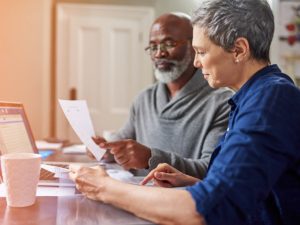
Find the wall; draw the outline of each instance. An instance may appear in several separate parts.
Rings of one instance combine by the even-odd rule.
[[[47,136],[49,131],[49,93],[50,65],[49,61],[50,57],[49,50],[49,30],[50,12],[49,1],[43,0],[25,0],[27,1],[11,0],[7,1],[1,0],[0,3],[0,74],[1,78],[0,87],[0,101],[9,101],[22,102],[25,106],[28,116],[32,126],[35,137],[39,138],[43,136]]]
[[[173,11],[180,11],[188,13],[194,8],[195,0],[188,0],[184,1],[180,0],[56,0],[56,3],[74,3],[79,4],[77,3],[92,4],[114,5],[135,6],[143,6],[150,7],[154,8],[155,13],[155,17],[163,13]],[[57,103],[57,97],[53,96],[51,101],[53,106],[52,108],[54,108]],[[52,119],[52,121],[56,121],[56,115],[54,115]],[[57,76],[55,79],[59,79]]]
[[[157,16],[162,14],[163,13],[173,11],[179,11],[187,13],[193,12],[191,11],[196,8],[198,0],[145,0],[57,0],[57,2],[77,3],[81,3],[102,4],[120,5],[141,6],[151,6],[155,9],[156,15]]]
[[[55,88],[53,84],[56,78],[54,72],[55,68],[54,49],[54,32],[55,27],[54,18],[54,6],[56,2],[67,2],[99,4],[112,4],[131,5],[152,6],[156,11],[156,15],[166,12],[173,11],[182,11],[188,13],[194,6],[195,0],[184,1],[180,0],[28,0],[24,1],[14,0],[0,0],[0,75],[1,79],[0,86],[0,101],[14,101],[21,102],[25,105],[28,117],[31,123],[34,134],[36,138],[41,138],[53,135],[54,107],[56,100],[54,94]]]
[[[160,15],[167,12],[178,11],[184,12],[191,15],[192,13],[197,7],[199,0],[184,0],[186,1],[178,0],[159,0],[161,1],[156,1],[156,8],[155,6],[156,11],[156,15]]]
[[[14,101],[23,102],[24,104],[36,138],[46,137],[53,134],[54,108],[56,100],[53,94],[55,90],[53,85],[55,77],[54,71],[55,67],[54,50],[55,42],[54,44],[55,30],[54,17],[55,13],[54,6],[56,2],[67,2],[99,4],[112,4],[150,6],[154,8],[157,16],[165,12],[174,11],[181,11],[189,13],[196,7],[199,0],[98,0],[28,0],[24,1],[16,0],[0,0],[0,75],[1,79],[0,86],[0,101]],[[272,48],[272,61],[276,63],[278,60],[278,41],[274,40]],[[278,15],[278,0],[272,0],[272,4],[275,10],[275,15]]]

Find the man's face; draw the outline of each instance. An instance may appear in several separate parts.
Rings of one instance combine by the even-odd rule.
[[[184,33],[180,28],[180,26],[169,25],[165,22],[156,22],[152,27],[150,34],[150,41],[149,46],[151,47],[150,51],[150,55],[153,62],[153,65],[155,76],[160,82],[167,83],[172,82],[176,80],[186,71],[188,67],[191,63],[193,58],[192,48],[190,42]]]

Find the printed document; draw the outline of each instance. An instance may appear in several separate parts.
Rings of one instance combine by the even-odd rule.
[[[106,150],[101,148],[93,141],[92,137],[95,136],[95,132],[92,123],[88,109],[87,104],[85,100],[59,100],[60,105],[65,115],[71,126],[80,139],[87,148],[88,148],[98,161],[100,161],[104,154],[105,154]]]

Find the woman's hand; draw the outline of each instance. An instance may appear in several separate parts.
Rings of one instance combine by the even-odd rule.
[[[108,174],[106,173],[104,169],[99,166],[93,167],[84,167],[76,165],[70,165],[70,171],[69,175],[71,179],[75,182],[76,186],[77,189],[85,196],[89,198],[94,200],[98,200],[102,201],[101,196],[102,198],[101,194],[103,191],[104,183],[107,178],[109,178]]]
[[[140,184],[143,185],[147,184],[150,180],[154,181],[155,185],[163,187],[178,187],[189,186],[194,184],[199,181],[199,179],[185,174],[181,172],[169,165],[165,163],[161,164],[160,164],[147,175]]]

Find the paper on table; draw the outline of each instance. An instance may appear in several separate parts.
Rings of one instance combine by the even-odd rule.
[[[74,196],[76,192],[76,191],[75,187],[63,187],[57,186],[59,187],[48,187],[38,186],[36,196]]]
[[[69,179],[69,174],[68,176],[69,170],[69,169],[64,168],[56,166],[49,165],[45,164],[41,164],[41,168],[42,168],[52,173],[54,173],[54,177],[59,178]]]
[[[43,186],[38,186],[37,189],[36,196],[74,196],[76,193],[75,187],[74,186],[70,187],[52,186],[53,187]],[[0,197],[6,197],[6,193],[4,183],[0,184]]]
[[[64,147],[62,150],[64,154],[72,154],[76,153],[77,154],[85,154],[86,152],[86,146],[84,145],[70,145],[72,146]]]
[[[48,151],[48,149],[55,150],[61,150],[62,148],[62,143],[50,143],[46,141],[41,140],[37,140],[36,142],[35,140],[36,146],[39,150],[43,149],[47,149]]]
[[[99,162],[103,156],[104,155],[106,150],[99,147],[92,139],[92,137],[96,135],[95,134],[94,130],[88,109],[87,104],[85,100],[59,100],[60,105],[65,115],[71,126],[80,139],[87,147]]]
[[[42,168],[50,172],[55,173],[68,173],[69,171],[69,169],[57,166],[54,166],[45,164],[41,164],[41,168]]]

